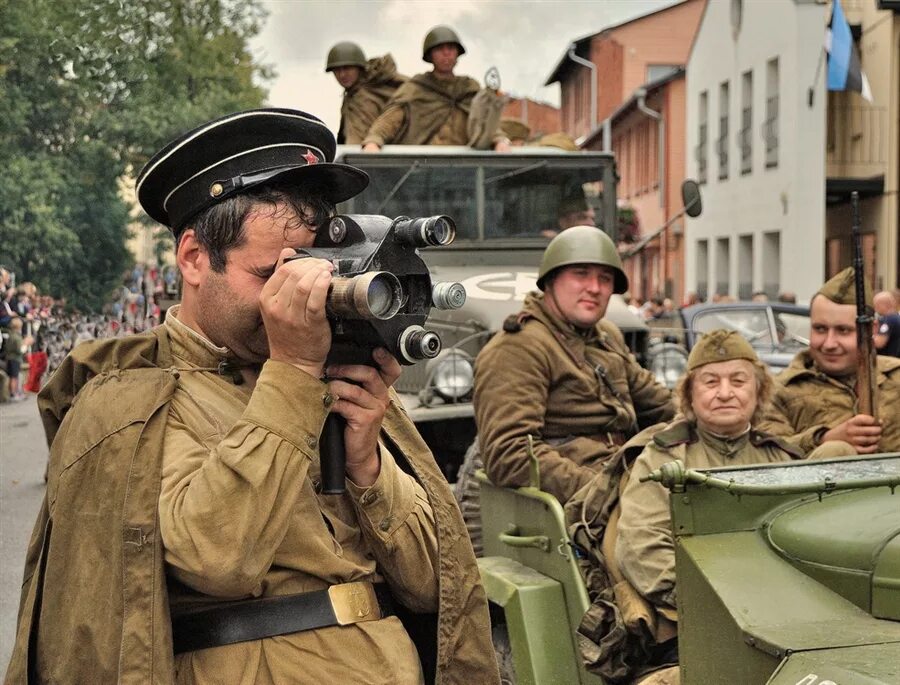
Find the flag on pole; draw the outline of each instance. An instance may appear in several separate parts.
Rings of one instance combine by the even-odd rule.
[[[858,51],[854,43],[850,28],[842,9],[840,0],[833,0],[833,6],[831,18],[826,36],[826,50],[828,54],[827,88],[832,91],[851,90],[859,92],[870,103],[873,99],[867,78],[862,70]]]

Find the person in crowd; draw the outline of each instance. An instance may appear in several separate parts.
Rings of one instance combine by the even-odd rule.
[[[777,379],[778,384],[771,407],[760,428],[784,438],[804,451],[810,451],[823,442],[833,440],[845,441],[861,454],[900,451],[900,359],[880,355],[876,356],[877,418],[859,412],[857,380],[858,357],[856,322],[856,292],[853,267],[848,267],[826,282],[813,297],[810,304],[810,326],[809,347],[799,352]],[[871,309],[872,297],[867,284],[865,299]]]
[[[6,360],[6,373],[8,377],[8,392],[10,401],[18,401],[25,398],[20,386],[20,376],[23,359],[23,349],[25,341],[22,335],[23,325],[23,319],[17,316],[9,321],[9,334],[3,346]]]
[[[503,327],[479,353],[475,367],[474,410],[485,470],[495,485],[515,487],[529,484],[528,437],[532,435],[543,489],[565,502],[576,490],[590,480],[603,461],[642,427],[673,418],[675,410],[669,390],[656,382],[654,376],[635,361],[616,326],[603,319],[611,295],[627,291],[628,282],[612,240],[602,231],[590,225],[568,228],[550,242],[543,255],[536,283],[541,292],[529,294],[521,311],[505,320]]]
[[[436,26],[429,31],[424,39],[422,60],[433,65],[432,71],[414,75],[396,91],[382,114],[373,122],[363,142],[363,149],[372,152],[380,150],[385,144],[439,145],[467,145],[469,140],[468,123],[471,102],[480,89],[477,81],[467,76],[457,76],[454,72],[458,60],[466,51],[456,32],[448,26]],[[494,139],[494,149],[500,151],[509,150],[509,140],[498,127]]]
[[[398,72],[393,57],[389,54],[367,60],[361,47],[356,43],[345,41],[334,45],[328,52],[325,71],[333,74],[337,82],[344,90],[337,140],[339,144],[361,144],[371,125],[384,110],[387,103],[399,87],[408,80]]]
[[[24,385],[24,391],[32,393],[39,393],[41,386],[43,377],[47,370],[49,362],[46,350],[46,343],[43,335],[39,335],[35,344],[34,350],[27,355],[27,359],[29,367],[27,380]]]
[[[877,328],[874,339],[878,354],[893,357],[900,357],[900,313],[898,313],[898,304],[892,292],[888,291],[881,291],[874,296],[873,302],[878,321]]]
[[[754,291],[751,296],[751,302],[757,302],[764,303],[769,301],[769,297],[765,291]]]
[[[779,302],[792,304],[796,304],[797,301],[796,294],[790,291],[784,291],[779,294],[777,298]]]
[[[439,468],[391,389],[401,367],[385,349],[374,349],[371,365],[325,365],[332,338],[325,311],[334,265],[323,259],[284,260],[311,245],[341,202],[364,190],[369,178],[359,169],[334,163],[335,139],[318,117],[296,110],[262,109],[228,115],[190,131],[158,151],[137,177],[136,197],[150,217],[173,230],[183,286],[182,303],[170,309],[163,325],[142,334],[79,345],[39,395],[51,447],[47,493],[27,560],[22,605],[7,681],[103,683],[121,681],[197,684],[360,682],[420,684],[436,676],[444,683],[499,683],[486,600],[462,518]],[[345,493],[323,491],[319,439],[329,413],[344,417]],[[400,617],[420,627],[409,632]]]

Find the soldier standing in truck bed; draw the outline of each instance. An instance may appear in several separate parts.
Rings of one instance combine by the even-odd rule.
[[[396,91],[383,114],[372,124],[363,142],[363,150],[378,151],[385,144],[435,145],[465,145],[469,142],[468,121],[471,104],[480,87],[477,81],[467,76],[456,76],[454,71],[458,58],[466,52],[456,32],[447,26],[438,26],[428,31],[423,44],[423,60],[433,65],[433,71],[415,75]],[[493,141],[495,150],[507,150],[510,140],[498,129]]]
[[[407,77],[398,73],[393,57],[389,54],[367,60],[360,46],[352,42],[339,42],[330,49],[327,57],[326,72],[332,72],[339,84],[345,89],[341,109],[341,118],[337,138],[339,144],[361,144],[369,128],[382,112],[390,99],[398,88],[407,81]]]

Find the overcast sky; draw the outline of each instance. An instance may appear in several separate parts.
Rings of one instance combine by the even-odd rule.
[[[257,60],[273,65],[279,76],[269,84],[269,105],[302,109],[320,116],[333,130],[337,130],[342,90],[331,75],[323,72],[328,49],[335,43],[346,39],[359,43],[368,57],[392,53],[401,73],[412,75],[431,68],[420,59],[423,37],[436,24],[448,24],[456,30],[468,52],[458,62],[456,73],[470,75],[482,82],[485,71],[492,65],[500,70],[503,91],[559,105],[559,85],[542,86],[572,40],[598,31],[608,26],[675,3],[671,0],[263,0],[269,14],[264,30],[251,44]]]

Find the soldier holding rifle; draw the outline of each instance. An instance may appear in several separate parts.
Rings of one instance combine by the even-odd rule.
[[[778,378],[779,383],[772,406],[759,428],[783,437],[807,452],[828,440],[841,440],[850,444],[860,454],[900,451],[900,359],[874,355],[872,294],[864,278],[858,232],[858,216],[854,197],[854,234],[856,238],[856,266],[847,268],[828,281],[813,297],[810,307],[810,340],[808,349],[800,352]]]

